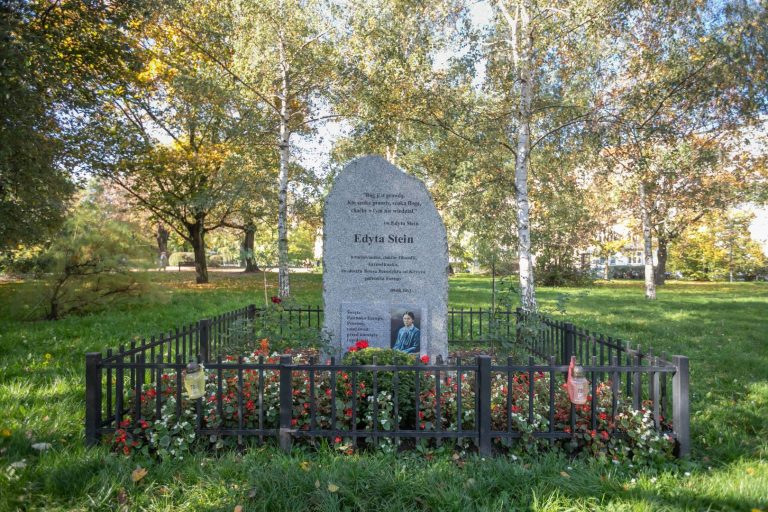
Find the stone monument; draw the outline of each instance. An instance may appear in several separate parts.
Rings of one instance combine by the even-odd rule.
[[[447,358],[448,250],[445,226],[424,183],[377,156],[368,156],[353,161],[337,176],[325,201],[324,220],[323,266],[324,331],[330,336],[332,350],[343,353],[358,340],[365,340],[374,347],[402,349],[421,356],[429,355],[432,362],[437,355]]]

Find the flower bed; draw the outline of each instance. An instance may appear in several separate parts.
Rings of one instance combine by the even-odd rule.
[[[311,443],[324,437],[338,450],[348,453],[361,449],[392,451],[410,447],[429,448],[448,441],[466,450],[477,444],[478,416],[478,370],[472,366],[424,366],[411,355],[390,350],[374,349],[358,344],[344,358],[341,365],[319,364],[305,355],[297,354],[290,365],[290,426],[297,443]],[[589,455],[604,461],[657,461],[671,459],[675,441],[667,431],[672,426],[662,417],[658,430],[648,403],[635,411],[607,379],[595,384],[595,400],[590,396],[584,405],[571,406],[561,372],[497,370],[490,373],[490,432],[498,451],[529,452],[551,449]],[[193,446],[212,450],[237,444],[243,432],[262,437],[276,436],[281,426],[281,409],[279,355],[268,355],[268,344],[263,342],[259,350],[243,358],[227,357],[225,363],[207,372],[206,395],[199,401],[189,401],[177,388],[177,371],[168,368],[155,383],[142,385],[140,397],[140,415],[136,416],[136,393],[129,393],[127,411],[110,442],[116,451],[125,455],[142,454],[163,457],[182,457]],[[554,393],[550,396],[552,374]]]

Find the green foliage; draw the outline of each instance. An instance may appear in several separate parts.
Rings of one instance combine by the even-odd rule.
[[[185,264],[194,264],[194,253],[190,252],[175,252],[170,255],[168,263],[171,267],[180,265],[180,263]]]
[[[412,426],[415,412],[413,400],[415,388],[415,377],[414,372],[400,370],[397,374],[397,381],[394,380],[394,372],[376,372],[377,388],[380,393],[388,393],[391,400],[396,387],[399,399],[399,413],[403,424]],[[413,366],[416,361],[416,356],[392,349],[374,348],[368,348],[352,352],[347,352],[343,358],[343,364],[371,365],[375,363],[379,365],[394,365]],[[363,383],[366,389],[373,390],[373,372],[358,372],[357,381]],[[369,404],[362,404],[361,411],[363,416]]]
[[[130,226],[111,219],[87,198],[81,201],[50,246],[39,258],[46,263],[44,279],[26,305],[37,315],[42,307],[44,318],[55,320],[70,314],[92,312],[148,291],[148,275],[137,271],[137,263],[148,255],[137,245]]]
[[[123,42],[126,26],[140,16],[142,2],[87,2],[64,0],[53,4],[44,1],[8,0],[0,4],[0,61],[2,65],[0,76],[0,110],[3,114],[0,126],[0,251],[20,244],[47,242],[62,223],[74,189],[70,172],[88,167],[89,162],[76,142],[82,129],[82,122],[90,113],[98,94],[112,86],[119,75],[133,60]]]
[[[768,258],[758,243],[753,240],[749,229],[750,223],[754,216],[752,214],[735,212],[714,212],[705,216],[700,227],[687,231],[683,235],[670,249],[669,267],[671,271],[680,271],[685,278],[707,281],[728,280],[732,275],[734,279],[753,280],[768,273]]]
[[[280,351],[290,348],[314,348],[321,349],[328,345],[328,341],[321,331],[320,326],[298,326],[291,318],[290,313],[286,310],[292,307],[299,307],[297,302],[290,297],[282,299],[273,297],[269,304],[257,310],[255,323],[255,339],[260,340],[265,338],[269,340],[269,345],[273,350]]]
[[[593,284],[594,280],[590,273],[576,269],[572,265],[564,266],[549,264],[538,270],[537,275],[537,281],[543,286],[568,287],[578,287],[589,286]]]

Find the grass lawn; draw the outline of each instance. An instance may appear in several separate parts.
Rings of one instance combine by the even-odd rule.
[[[659,289],[659,300],[650,303],[643,298],[642,283],[614,282],[585,289],[539,289],[539,299],[546,310],[568,296],[566,316],[577,325],[690,358],[692,399],[692,458],[660,469],[610,465],[552,455],[520,459],[500,457],[485,460],[470,454],[455,461],[451,454],[339,455],[329,449],[284,454],[270,446],[215,457],[198,454],[178,461],[140,462],[149,472],[138,484],[130,479],[138,461],[116,456],[103,447],[84,448],[84,352],[99,350],[250,303],[264,303],[263,275],[213,274],[211,285],[194,285],[192,272],[153,274],[162,290],[150,299],[124,305],[107,312],[53,322],[21,320],[26,313],[21,300],[28,283],[0,281],[0,510],[234,510],[238,504],[245,510],[512,510],[768,510],[768,283],[671,283]],[[449,301],[452,307],[478,307],[490,304],[490,278],[476,276],[451,277]],[[321,275],[293,274],[291,284],[297,303],[321,304]],[[267,274],[268,296],[276,292],[276,274]],[[33,443],[50,443],[53,447],[40,453],[32,448]]]

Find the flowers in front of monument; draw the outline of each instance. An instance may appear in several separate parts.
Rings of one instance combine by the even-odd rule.
[[[357,340],[355,344],[349,347],[348,352],[356,352],[364,349],[369,348],[369,342],[366,340]]]
[[[475,372],[470,363],[458,368],[443,367],[418,368],[416,356],[389,349],[371,348],[367,340],[358,340],[344,356],[343,368],[324,364],[323,369],[301,366],[314,360],[298,354],[291,367],[291,428],[296,430],[331,431],[339,440],[333,446],[345,453],[360,449],[397,450],[396,439],[383,436],[381,432],[412,431],[430,432],[475,431],[477,423]],[[583,454],[603,461],[662,462],[670,459],[674,441],[669,434],[656,428],[651,402],[642,403],[642,409],[636,412],[623,396],[613,397],[611,381],[599,382],[585,404],[573,406],[567,397],[562,374],[502,367],[493,373],[490,385],[491,431],[520,433],[519,439],[500,435],[494,440],[499,450],[515,453],[548,450],[553,444],[540,434],[552,431],[569,434],[553,443],[555,447],[572,454]],[[280,374],[278,353],[270,356],[258,350],[241,358],[228,358],[221,370],[208,372],[199,420],[195,404],[178,391],[179,376],[171,368],[156,381],[144,385],[139,396],[139,415],[133,394],[128,393],[121,424],[116,424],[111,446],[116,452],[130,456],[138,453],[165,458],[182,458],[193,447],[216,449],[236,446],[237,437],[214,433],[220,429],[272,430],[280,428]],[[196,423],[213,434],[196,437]],[[435,441],[425,438],[418,446],[431,450]],[[471,436],[456,443],[464,449],[471,448]],[[373,364],[400,367],[396,370],[374,370]],[[663,428],[669,429],[664,418],[658,418]],[[357,439],[343,433],[357,431]],[[550,389],[555,391],[550,406]],[[298,436],[296,443],[305,442]]]
[[[271,298],[271,302],[275,304],[280,304],[282,303],[282,299],[280,297],[276,296],[272,296]]]

